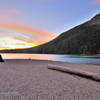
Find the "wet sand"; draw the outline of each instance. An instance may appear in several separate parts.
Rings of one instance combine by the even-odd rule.
[[[100,98],[100,83],[96,81],[88,79],[78,76],[53,70],[48,69],[47,66],[49,64],[53,64],[62,66],[66,67],[65,66],[73,68],[76,68],[92,72],[100,73],[100,66],[93,65],[77,64],[68,63],[60,62],[47,61],[37,60],[26,60],[22,59],[24,60],[7,60],[3,63],[0,63],[0,100],[99,100]]]

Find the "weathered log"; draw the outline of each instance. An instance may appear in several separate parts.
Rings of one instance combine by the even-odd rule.
[[[48,69],[51,69],[60,71],[69,73],[81,76],[93,79],[94,80],[100,81],[100,74],[93,72],[86,71],[74,68],[66,67],[56,65],[48,64]]]

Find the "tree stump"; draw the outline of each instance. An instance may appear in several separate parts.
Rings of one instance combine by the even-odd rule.
[[[1,55],[0,56],[0,62],[4,62],[4,61]]]

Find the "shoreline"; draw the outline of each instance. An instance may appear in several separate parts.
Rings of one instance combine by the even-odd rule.
[[[48,61],[61,63],[66,63],[75,64],[84,65],[88,65],[92,66],[90,65],[95,66],[100,66],[100,64],[96,64],[86,63],[81,63],[75,62],[77,63],[73,62],[69,62],[65,61],[67,62],[63,61],[57,61],[51,60],[47,60],[43,59],[45,60],[41,59],[30,59],[32,58],[21,59],[17,58],[19,59],[13,59],[9,58],[11,59],[3,59],[4,61],[11,60],[28,60],[41,61]]]

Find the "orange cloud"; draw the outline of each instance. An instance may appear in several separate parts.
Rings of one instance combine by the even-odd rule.
[[[39,29],[34,28],[27,26],[24,25],[24,22],[17,17],[15,16],[12,16],[12,19],[10,15],[10,19],[9,16],[5,15],[5,14],[0,14],[0,28],[6,28],[6,29],[14,30],[14,31],[19,31],[19,32],[26,32],[26,33],[35,34],[35,35],[41,35],[41,36],[50,36],[51,38],[52,36],[56,36],[55,34],[49,33]],[[16,10],[14,11],[14,10],[11,10],[10,12],[18,12]],[[18,24],[16,24],[18,22]],[[24,26],[23,26],[24,25]]]
[[[18,11],[14,9],[10,9],[9,8],[8,13],[11,13],[18,14]]]
[[[24,32],[38,35],[46,36],[50,36],[51,37],[56,35],[53,34],[49,34],[51,33],[44,32],[38,29],[38,30],[31,28],[18,25],[14,24],[9,24],[11,23],[7,24],[0,24],[0,28],[4,28],[17,31],[22,32]]]
[[[28,34],[33,34],[33,38],[30,40],[24,40],[28,42],[27,43],[30,45],[31,43],[32,46],[36,46],[42,44],[43,44],[55,38],[56,36],[57,38],[57,35],[48,33],[46,32],[42,32],[44,31],[34,29],[27,27],[22,26],[14,24],[5,24],[7,25],[3,24],[0,24],[0,28],[9,29],[10,30],[19,31],[20,34],[24,34],[22,33],[24,32]],[[39,40],[38,41],[35,37],[34,39],[34,35],[38,35],[37,36],[42,38]],[[19,40],[20,38],[21,37],[18,38]],[[20,39],[22,40],[23,40],[25,39]],[[13,37],[13,34],[12,35]],[[17,34],[16,33],[16,35],[17,35]],[[34,44],[36,45],[33,45]],[[24,46],[25,48],[25,45]],[[28,45],[27,46],[28,48]]]
[[[92,3],[92,4],[99,5],[100,5],[100,0],[93,0]]]
[[[6,13],[0,13],[0,28],[5,30],[6,29],[10,30],[8,31],[12,30],[16,32],[16,37],[12,31],[9,33],[11,33],[11,37],[15,37],[14,38],[16,42],[16,39],[22,41],[23,41],[27,44],[22,44],[18,45],[20,44],[14,44],[13,47],[11,43],[7,43],[7,42],[3,45],[1,46],[1,43],[0,46],[1,48],[0,49],[19,48],[21,47],[22,48],[31,47],[39,45],[49,41],[56,37],[57,35],[43,31],[44,30],[37,29],[33,27],[33,28],[28,25],[28,26],[23,24],[25,23],[21,20],[20,19],[17,15],[15,16],[11,15],[10,17],[9,15],[6,11]],[[9,13],[18,13],[18,11],[16,10],[8,10]],[[27,34],[26,36],[28,36],[31,38],[26,39],[22,36],[24,35]],[[8,36],[10,38],[9,34],[1,32],[1,34],[6,34],[3,36]],[[10,47],[5,47],[8,45]],[[19,34],[21,35],[18,35]],[[30,35],[31,34],[33,35]],[[12,39],[11,40],[12,42]]]

